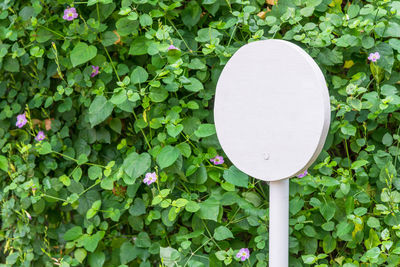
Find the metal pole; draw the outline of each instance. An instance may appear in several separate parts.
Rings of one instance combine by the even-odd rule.
[[[282,179],[284,180],[270,181],[270,198],[269,221],[270,219],[269,228],[269,267],[288,267],[289,231],[289,179]]]

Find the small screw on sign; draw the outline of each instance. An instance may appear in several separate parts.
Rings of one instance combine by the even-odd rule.
[[[268,160],[270,156],[268,153],[264,152],[263,154],[264,158],[264,160]]]

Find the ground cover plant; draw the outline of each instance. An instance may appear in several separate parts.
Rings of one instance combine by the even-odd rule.
[[[400,47],[400,1],[284,0],[235,0],[170,1],[150,0],[91,0],[87,1],[51,0],[3,0],[0,4],[0,179],[1,226],[0,231],[0,266],[268,266],[268,185],[240,172],[225,157],[216,138],[212,112],[216,81],[224,65],[238,48],[249,42],[272,38],[289,40],[301,46],[316,60],[323,71],[331,94],[332,120],[330,132],[323,152],[307,174],[290,181],[290,266],[398,266],[400,262],[400,181],[398,176],[400,101],[398,94]]]

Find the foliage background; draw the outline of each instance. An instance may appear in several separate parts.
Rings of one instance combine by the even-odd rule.
[[[324,151],[306,178],[290,180],[290,266],[398,266],[400,262],[400,218],[398,209],[400,182],[398,175],[400,100],[398,95],[400,38],[400,1],[286,0],[272,1],[212,0],[190,1],[124,0],[92,0],[74,3],[68,0],[3,0],[0,4],[0,201],[1,205],[0,258],[1,266],[166,266],[268,266],[268,185],[242,174],[225,159],[225,164],[215,166],[208,160],[222,153],[215,134],[212,112],[215,84],[225,63],[240,46],[255,40],[273,38],[289,40],[301,46],[316,60],[323,71],[330,89],[332,109],[332,125]],[[247,246],[252,254],[248,262],[241,263],[235,257],[236,251]],[[72,21],[62,20],[63,11],[70,6],[75,7],[80,17]],[[16,116],[26,111],[30,122],[22,129],[15,128]],[[143,183],[144,173],[157,171],[158,182],[148,186]],[[367,60],[369,53],[378,51],[382,57],[374,64]],[[38,130],[45,130],[46,139],[39,143],[33,139]],[[91,78],[92,65],[100,66],[100,74]],[[180,49],[167,51],[171,43]]]

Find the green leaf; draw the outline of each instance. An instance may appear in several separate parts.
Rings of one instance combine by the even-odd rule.
[[[359,207],[360,208],[356,208],[354,211],[354,214],[361,217],[362,216],[366,214],[368,210],[366,209],[368,208],[363,207]]]
[[[167,131],[169,135],[175,138],[177,136],[178,136],[183,129],[184,128],[182,124],[175,125],[171,123],[169,123],[166,127]]]
[[[152,25],[153,21],[151,16],[147,14],[142,14],[139,19],[140,25],[142,25],[144,27]]]
[[[203,165],[196,169],[196,170],[193,174],[188,177],[188,180],[192,183],[199,184],[203,184],[207,181],[207,177],[208,177],[206,168]]]
[[[389,44],[391,47],[399,52],[400,52],[400,41],[399,39],[395,39],[393,38],[389,40]]]
[[[301,257],[305,264],[312,264],[316,262],[317,261],[317,257],[313,255],[302,255]]]
[[[304,200],[300,198],[298,196],[291,200],[290,199],[289,210],[292,215],[298,214],[297,213],[303,208],[304,204]]]
[[[94,201],[91,208],[95,210],[99,210],[101,206],[101,202],[102,204],[101,200],[97,200],[95,201]]]
[[[197,34],[199,35],[194,39],[199,42],[206,42],[208,43],[212,41],[210,40],[214,40],[222,36],[222,33],[217,30],[210,27],[208,28],[204,28],[199,30]]]
[[[203,84],[197,79],[192,77],[190,78],[189,79],[190,83],[188,84],[184,84],[184,88],[189,91],[194,92],[198,92],[204,89]]]
[[[308,0],[305,2],[307,6],[311,7],[315,7],[321,4],[322,2],[322,0]]]
[[[110,116],[113,110],[113,104],[110,102],[103,96],[97,95],[91,104],[89,108],[89,119],[91,126],[92,127],[93,127],[99,124],[104,121],[104,120]]]
[[[8,162],[7,158],[1,155],[0,156],[0,169],[6,172],[8,171]]]
[[[76,259],[81,263],[83,263],[84,259],[86,258],[87,254],[86,250],[82,248],[79,248],[74,251],[74,255],[75,259]]]
[[[102,34],[102,38],[101,43],[106,47],[114,44],[118,39],[118,37],[114,32],[110,31],[107,31]]]
[[[88,209],[86,213],[86,217],[88,220],[95,216],[97,213],[97,211],[91,208],[89,209]]]
[[[151,41],[144,37],[145,36],[141,36],[134,39],[130,46],[129,53],[131,55],[143,55],[147,54],[147,52],[148,46]]]
[[[379,51],[381,58],[377,61],[377,68],[379,65],[379,68],[384,70],[389,73],[391,73],[392,68],[394,64],[395,59],[392,47],[387,43],[385,42],[381,42],[376,45],[376,46],[371,52]],[[376,64],[370,64],[371,67],[376,65]],[[384,76],[384,73],[382,73],[382,80]],[[399,35],[400,37],[400,33],[398,33]]]
[[[48,154],[52,152],[52,150],[51,146],[49,142],[42,142],[38,149],[39,154],[43,155]]]
[[[183,156],[187,158],[191,155],[191,149],[190,145],[184,142],[182,143],[181,143],[176,146],[180,151]]]
[[[139,26],[139,22],[136,20],[131,20],[125,17],[123,17],[117,21],[115,25],[116,25],[117,31],[120,36],[126,36],[130,34],[136,34]]]
[[[163,169],[170,166],[177,160],[180,155],[180,152],[178,148],[167,145],[169,146],[165,146],[157,156],[156,160],[161,169]]]
[[[102,175],[102,168],[98,166],[91,166],[90,168],[89,166],[88,173],[89,179],[94,180],[101,177]]]
[[[381,90],[381,94],[387,96],[393,96],[397,94],[398,92],[397,88],[394,86],[385,84],[385,85],[382,86]]]
[[[213,124],[201,124],[198,128],[194,133],[197,137],[202,138],[210,136],[215,134],[216,132],[215,125]]]
[[[198,204],[194,201],[189,201],[186,205],[185,207],[186,211],[194,213],[198,211],[200,208],[199,204]]]
[[[177,261],[178,263],[181,257],[180,253],[175,249],[170,247],[160,247],[160,259],[165,266],[170,267],[175,267]]]
[[[71,182],[70,178],[66,175],[63,175],[59,177],[59,181],[61,182],[66,186],[70,186]]]
[[[117,118],[113,118],[110,122],[110,128],[114,131],[120,134],[121,134],[122,125],[121,120]]]
[[[328,201],[323,203],[320,208],[320,211],[323,217],[328,221],[333,218],[334,215],[336,211],[336,206],[334,201]]]
[[[355,136],[355,134],[357,130],[357,128],[349,123],[348,122],[345,126],[341,127],[341,132],[346,135]]]
[[[232,238],[234,237],[232,233],[227,227],[223,226],[220,226],[216,228],[214,232],[214,238],[218,241],[224,240],[228,238]]]
[[[355,110],[360,111],[362,108],[362,104],[361,100],[360,100],[356,98],[348,98],[347,101],[351,107],[353,107]]]
[[[174,201],[176,207],[180,208],[185,207],[188,202],[188,200],[183,198],[180,198]]]
[[[380,226],[380,222],[379,219],[378,219],[374,217],[370,217],[369,219],[368,217],[367,224],[370,228],[380,228],[381,224]]]
[[[167,90],[163,88],[155,88],[151,87],[150,90],[149,96],[152,101],[158,103],[165,101],[168,98],[169,94]]]
[[[142,232],[140,233],[139,233],[135,242],[136,247],[147,248],[151,246],[151,241],[149,236],[146,232]]]
[[[184,6],[186,6],[184,10],[183,10],[181,14],[183,23],[190,28],[197,24],[200,19],[200,17],[202,10],[200,6],[198,5],[196,1],[191,1]]]
[[[188,66],[191,69],[204,69],[206,68],[206,64],[199,58],[193,58]]]
[[[248,188],[248,175],[244,173],[238,169],[234,166],[231,166],[229,169],[224,171],[223,176],[226,181],[236,186]]]
[[[88,162],[88,159],[86,154],[80,154],[77,160],[77,164],[80,165],[84,164],[84,163]]]
[[[146,214],[146,208],[145,204],[143,200],[139,198],[136,198],[134,202],[133,206],[130,207],[129,212],[132,216],[139,216],[145,214]]]
[[[384,32],[384,36],[382,37],[400,37],[400,25],[394,21],[389,21],[386,30]]]
[[[358,160],[354,162],[353,162],[351,166],[352,169],[356,169],[361,168],[361,167],[366,165],[367,163],[368,165],[368,161],[366,160]]]
[[[85,63],[94,58],[97,54],[97,49],[95,46],[91,45],[88,46],[86,43],[80,42],[79,43],[75,45],[75,46],[71,52],[70,57],[73,67],[75,67],[81,64]]]
[[[142,175],[150,168],[151,162],[151,158],[149,154],[147,153],[137,154],[136,152],[132,152],[124,161],[122,166],[125,172],[125,173],[129,175],[131,179],[135,179]]]
[[[38,43],[42,43],[46,42],[52,38],[53,36],[53,34],[49,31],[43,28],[39,28],[36,34],[36,41],[37,39]]]
[[[199,217],[203,219],[217,221],[218,215],[219,215],[220,203],[219,201],[213,198],[210,198],[205,201],[200,203],[200,209],[198,213]]]
[[[72,173],[72,175],[73,179],[77,182],[79,182],[80,178],[81,180],[82,174],[82,169],[79,167],[77,167]]]
[[[351,224],[345,221],[343,221],[336,225],[337,231],[337,235],[340,239],[344,240],[348,240],[349,242],[352,238],[351,233],[352,232],[354,228],[354,224]]]
[[[383,137],[382,139],[382,143],[386,146],[391,146],[393,142],[393,138],[391,134],[390,133],[386,133]]]
[[[364,244],[367,249],[370,249],[377,246],[381,243],[378,235],[375,230],[371,228],[369,231],[369,238],[364,240]]]
[[[120,248],[120,252],[119,254],[121,263],[124,264],[128,263],[135,259],[138,256],[136,252],[135,254],[135,249],[134,245],[131,242],[127,241],[123,243]]]
[[[132,72],[130,76],[131,83],[136,84],[144,83],[148,78],[148,74],[146,70],[142,67],[138,66],[136,66],[134,70]]]
[[[105,256],[104,252],[100,251],[97,251],[93,253],[90,253],[88,258],[88,262],[90,266],[91,267],[102,267],[104,264],[105,260]]]
[[[305,17],[308,17],[312,15],[314,11],[314,7],[308,6],[309,7],[305,7],[301,9],[300,10],[300,14]]]
[[[4,66],[3,65],[4,70],[5,70],[9,72],[19,72],[20,70],[20,65],[17,59],[15,58],[7,57],[4,63],[3,62]]]
[[[78,239],[82,234],[82,228],[79,226],[74,226],[65,233],[63,237],[65,241],[70,241]]]
[[[375,247],[369,250],[365,253],[366,257],[370,258],[371,259],[377,259],[381,253],[381,251],[379,247]]]
[[[100,187],[106,190],[112,190],[114,187],[114,179],[113,181],[112,177],[106,177],[101,180]],[[125,179],[124,180],[125,182]]]
[[[83,241],[83,245],[86,250],[90,252],[94,252],[96,249],[100,240],[104,237],[105,232],[103,231],[99,231],[94,234],[94,235],[86,237]]]

